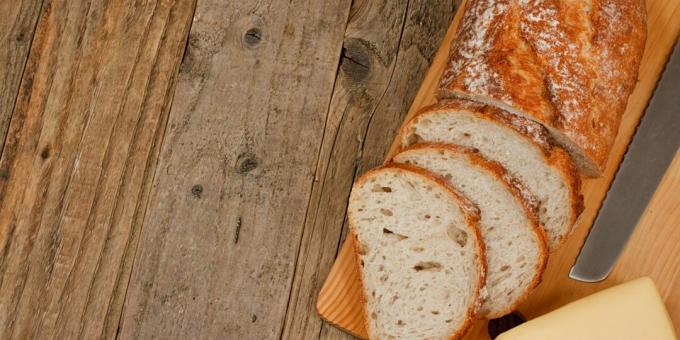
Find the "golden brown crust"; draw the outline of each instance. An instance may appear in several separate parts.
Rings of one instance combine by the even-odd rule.
[[[573,231],[579,216],[580,216],[584,209],[584,199],[581,193],[581,181],[578,170],[572,161],[568,153],[564,150],[560,148],[554,148],[549,157],[549,162],[555,167],[559,168],[561,173],[567,182],[569,188],[571,208],[572,213],[570,217],[570,228],[568,232],[564,234],[562,238],[555,247],[556,250],[563,245]]]
[[[478,270],[477,281],[475,292],[467,311],[467,316],[457,331],[452,334],[450,339],[454,340],[462,337],[472,325],[475,318],[476,307],[481,304],[481,291],[484,287],[486,280],[487,265],[485,245],[484,245],[479,224],[480,217],[479,210],[476,206],[463,195],[445,181],[437,176],[421,168],[405,164],[389,163],[387,164],[370,170],[364,174],[355,182],[354,186],[359,186],[370,177],[377,172],[388,170],[394,170],[407,172],[415,174],[442,187],[458,202],[471,230],[476,234],[476,240],[475,244],[478,256],[477,266]],[[350,219],[350,233],[355,236],[354,243],[354,254],[360,275],[362,291],[365,294],[363,287],[363,272],[360,267],[359,246],[359,242]],[[366,301],[366,297],[362,294],[362,303],[365,307]],[[365,320],[368,320],[367,310],[364,308]],[[370,336],[369,324],[365,322],[369,334]]]
[[[425,107],[420,110],[407,122],[403,126],[400,136],[405,136],[408,126],[419,117],[430,112],[465,111],[475,114],[483,118],[488,118],[511,128],[533,143],[538,145],[545,155],[549,155],[555,146],[548,131],[543,126],[528,119],[513,114],[493,106],[469,100],[453,98],[451,99],[443,99],[434,104]]]
[[[569,224],[570,229],[558,244],[550,249],[556,249],[566,242],[567,236],[571,233],[578,218],[584,208],[581,190],[581,179],[577,168],[567,152],[555,144],[547,130],[539,124],[530,120],[513,114],[493,106],[462,99],[446,99],[425,107],[419,111],[407,122],[403,125],[399,136],[405,139],[412,124],[424,115],[431,113],[464,111],[497,125],[509,128],[526,140],[535,145],[542,151],[546,164],[555,169],[563,178],[568,187],[570,198],[571,212]],[[401,142],[400,151],[404,148]]]
[[[541,281],[541,278],[546,268],[549,255],[548,242],[544,229],[538,221],[537,208],[538,201],[530,191],[526,189],[522,183],[513,176],[498,162],[489,160],[480,155],[478,150],[468,147],[458,145],[441,143],[421,143],[410,146],[400,152],[432,149],[430,150],[443,150],[467,156],[472,163],[485,169],[496,178],[498,182],[505,186],[511,193],[522,205],[525,210],[525,213],[531,223],[533,232],[538,240],[540,255],[539,253],[538,267],[534,276],[524,293],[516,300],[514,304],[505,310],[497,313],[482,316],[487,319],[493,319],[511,313],[519,304],[527,299],[529,295]]]
[[[579,1],[541,0],[469,0],[466,5],[461,28],[452,45],[449,62],[441,81],[441,95],[464,97],[492,104],[544,124],[558,141],[566,147],[586,174],[599,175],[604,168],[629,96],[635,84],[646,37],[646,14],[642,0],[601,0]]]

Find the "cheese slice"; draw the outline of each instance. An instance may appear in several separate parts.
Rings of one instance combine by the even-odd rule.
[[[663,301],[651,279],[644,277],[601,291],[590,296],[566,305],[552,312],[529,321],[500,335],[496,340],[576,340],[676,340],[673,324],[665,308]]]

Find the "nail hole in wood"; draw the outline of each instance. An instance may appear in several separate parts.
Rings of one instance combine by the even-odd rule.
[[[49,146],[45,146],[41,152],[40,155],[42,159],[46,159],[48,158],[50,154],[50,150]]]
[[[243,153],[237,158],[236,167],[237,172],[243,174],[250,172],[258,167],[258,161],[254,154],[248,153]]]
[[[256,27],[248,30],[245,34],[243,38],[244,43],[248,46],[251,47],[255,47],[261,43],[263,35],[262,31],[258,28]]]
[[[27,31],[26,30],[22,30],[17,34],[16,38],[16,42],[20,42],[19,43],[26,41],[24,40],[27,40],[27,36],[29,35]]]
[[[203,194],[203,189],[202,185],[198,184],[196,184],[191,188],[191,192],[194,197],[197,198],[201,198],[202,192]]]

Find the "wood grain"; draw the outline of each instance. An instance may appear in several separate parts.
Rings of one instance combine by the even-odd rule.
[[[605,175],[599,179],[587,179],[584,184],[586,210],[572,238],[562,249],[552,255],[542,283],[534,294],[519,310],[528,316],[534,317],[598,290],[643,275],[652,277],[662,293],[676,328],[680,328],[680,248],[680,234],[677,227],[680,223],[678,185],[680,178],[680,159],[676,158],[649,205],[627,247],[610,277],[604,282],[597,284],[578,283],[567,278],[567,274],[586,235],[646,105],[672,47],[677,40],[680,29],[680,22],[673,19],[680,15],[680,0],[668,1],[648,1],[649,35],[640,73],[640,80],[629,102]],[[317,304],[320,314],[331,322],[362,337],[366,335],[360,315],[362,307],[354,299],[358,286],[354,284],[357,273],[353,261],[345,261],[349,253],[346,242],[320,293]],[[456,23],[454,21],[413,103],[409,115],[426,105],[433,102],[438,82]],[[487,339],[486,322],[478,322],[468,334],[467,339]]]
[[[198,3],[178,84],[140,244],[134,267],[122,323],[121,338],[179,338],[272,339],[281,336],[301,236],[325,127],[351,1],[234,1],[206,0]]]
[[[392,134],[398,128],[417,90],[416,84],[422,79],[453,15],[454,10],[452,2],[447,0],[383,1],[354,1],[343,43],[343,53],[330,106],[310,201],[306,214],[305,223],[287,314],[286,326],[283,333],[283,339],[311,339],[319,337],[320,332],[338,333],[334,335],[326,334],[320,338],[327,339],[344,334],[333,329],[324,330],[314,307],[318,292],[335,258],[342,235],[342,225],[345,218],[346,202],[354,177],[381,162],[392,140],[382,136]]]
[[[114,338],[117,327],[136,238],[145,207],[156,159],[155,152],[163,132],[173,88],[193,9],[192,1],[46,1],[42,7],[0,163],[0,339],[75,338]]]
[[[0,47],[0,94],[0,150],[2,150],[11,115],[13,110],[23,72],[28,56],[29,49],[33,38],[35,27],[43,0],[13,0],[11,1],[0,1]]]

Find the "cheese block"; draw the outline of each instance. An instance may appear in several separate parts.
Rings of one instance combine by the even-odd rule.
[[[662,299],[650,278],[643,277],[615,287],[607,289],[577,301],[573,302],[550,313],[539,317],[506,332],[495,339],[500,340],[569,340],[573,339],[586,340],[640,340],[644,339],[665,340],[675,340],[676,338],[672,322],[666,310]]]

